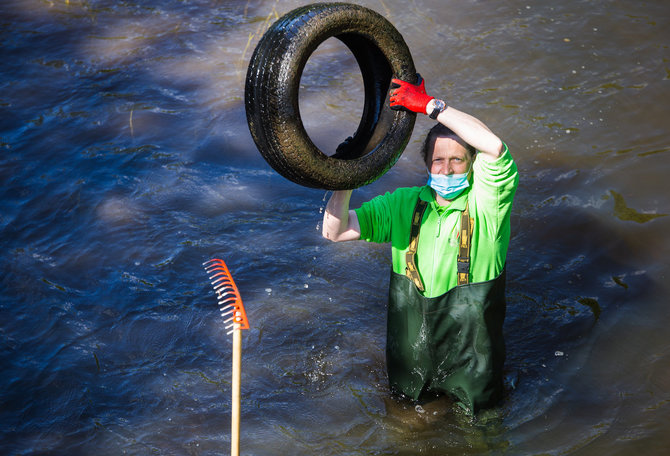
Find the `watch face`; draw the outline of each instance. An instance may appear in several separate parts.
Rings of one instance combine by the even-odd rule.
[[[436,119],[439,114],[444,110],[446,105],[444,101],[436,99],[434,101],[434,108],[429,117],[433,119]]]

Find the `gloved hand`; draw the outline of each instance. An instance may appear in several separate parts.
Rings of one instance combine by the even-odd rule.
[[[417,85],[397,79],[392,79],[390,99],[390,108],[394,110],[402,110],[419,113],[426,114],[426,106],[434,97],[427,95],[425,89],[425,81],[417,73],[418,81]]]

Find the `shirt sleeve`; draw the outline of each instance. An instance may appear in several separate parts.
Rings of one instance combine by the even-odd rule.
[[[390,242],[392,214],[391,209],[392,205],[391,201],[391,194],[388,192],[383,195],[380,195],[367,202],[363,203],[360,208],[355,210],[357,215],[361,234],[361,239],[370,242],[374,242],[381,243]]]
[[[503,144],[504,150],[498,159],[492,161],[483,159],[477,159],[474,164],[473,185],[473,191],[476,202],[476,209],[481,215],[487,226],[487,230],[492,237],[496,237],[509,215],[519,179],[517,167],[506,144]]]

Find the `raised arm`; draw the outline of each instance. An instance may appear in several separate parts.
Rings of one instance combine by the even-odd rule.
[[[424,81],[419,77],[420,82],[416,85],[396,79],[392,79],[392,88],[390,100],[391,109],[401,109],[423,114],[427,114],[449,128],[467,143],[482,153],[482,158],[494,160],[499,157],[503,149],[501,140],[480,120],[470,115],[449,106],[444,102],[426,94]]]
[[[324,214],[322,232],[323,237],[335,242],[356,240],[360,239],[360,228],[357,216],[355,211],[349,209],[349,204],[352,192],[352,190],[344,190],[340,191],[334,191],[327,204]]]
[[[467,143],[482,153],[480,156],[485,159],[496,160],[502,152],[503,148],[502,141],[482,122],[473,116],[449,106],[436,116],[438,121],[449,128]],[[426,111],[429,115],[434,109],[435,100],[431,100],[426,107]]]

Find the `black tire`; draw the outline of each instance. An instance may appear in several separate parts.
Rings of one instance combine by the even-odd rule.
[[[264,158],[279,174],[303,186],[333,190],[356,188],[376,180],[395,164],[410,139],[416,115],[408,112],[390,110],[387,100],[391,77],[396,77],[413,83],[417,80],[414,64],[409,50],[401,35],[390,22],[377,13],[365,7],[344,3],[320,3],[298,8],[284,15],[271,26],[258,43],[250,62],[246,78],[245,97],[247,120],[253,139]],[[320,44],[330,37],[336,37],[349,48],[358,62],[364,81],[365,102],[361,120],[355,134],[337,147],[336,154],[327,156],[314,145],[304,128],[299,111],[299,89],[300,79],[307,60]]]

